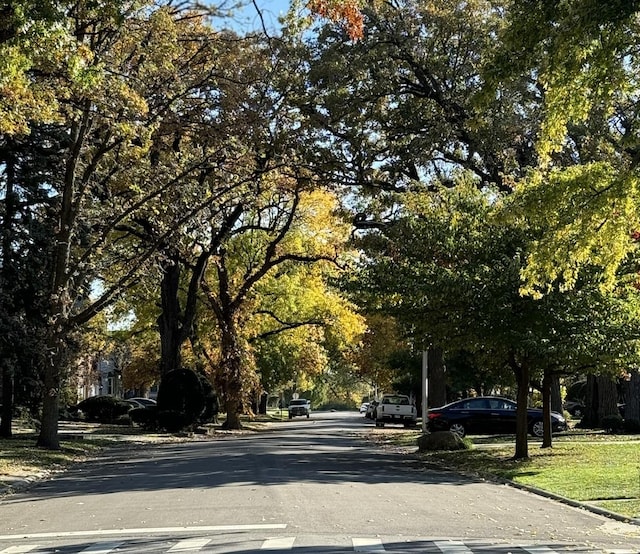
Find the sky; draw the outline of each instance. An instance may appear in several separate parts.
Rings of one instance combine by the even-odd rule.
[[[278,16],[287,12],[290,5],[290,0],[256,0],[256,3],[262,12],[265,24],[268,29],[278,27]],[[237,12],[234,18],[235,21],[234,26],[242,29],[249,30],[261,27],[261,21],[251,0],[243,0],[248,5],[242,10]]]

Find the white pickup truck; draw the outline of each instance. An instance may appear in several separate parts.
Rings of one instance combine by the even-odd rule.
[[[377,427],[384,427],[385,423],[395,423],[402,424],[406,427],[413,426],[417,423],[417,409],[411,402],[409,397],[405,395],[390,394],[383,396],[376,410],[375,423]]]

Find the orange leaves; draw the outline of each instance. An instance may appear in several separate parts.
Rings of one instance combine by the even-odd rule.
[[[355,41],[363,37],[363,17],[359,7],[359,0],[309,0],[307,5],[310,11],[320,16],[328,19],[332,21],[340,21],[344,26],[351,39]]]

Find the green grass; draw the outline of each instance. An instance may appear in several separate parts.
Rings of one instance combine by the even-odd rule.
[[[2,475],[27,475],[48,470],[58,470],[96,454],[106,445],[112,442],[106,439],[100,439],[88,441],[61,441],[61,450],[53,451],[35,447],[36,436],[22,435],[16,438],[8,439],[0,439],[0,481],[2,481]]]
[[[591,442],[583,438],[576,440],[556,440],[552,449],[539,449],[538,443],[532,442],[529,446],[529,460],[518,461],[512,460],[514,445],[475,445],[474,449],[466,451],[426,453],[420,454],[423,460],[450,468],[487,476],[492,476],[545,490],[577,501],[590,503],[628,517],[640,518],[640,444],[630,441],[627,437],[619,442],[613,442],[617,437],[608,436]]]

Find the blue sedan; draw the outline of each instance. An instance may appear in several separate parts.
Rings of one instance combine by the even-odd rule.
[[[433,431],[449,430],[463,437],[468,434],[513,434],[516,430],[516,422],[517,406],[515,402],[505,398],[490,396],[461,399],[438,408],[430,408],[428,412],[428,430]],[[528,408],[528,430],[533,435],[540,438],[543,434],[543,410],[535,408]],[[562,415],[556,412],[551,412],[552,432],[561,432],[567,429],[566,421]]]

